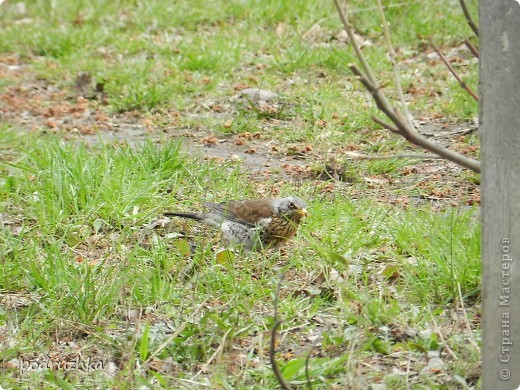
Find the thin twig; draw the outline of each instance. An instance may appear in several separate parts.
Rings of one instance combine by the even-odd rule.
[[[305,375],[307,383],[307,386],[309,390],[312,390],[312,383],[310,377],[309,369],[309,365],[312,349],[310,350],[308,354],[305,361]]]
[[[153,352],[143,364],[143,366],[147,366],[155,356],[156,356],[174,340],[184,329],[193,318],[209,299],[208,296],[191,314],[189,318],[183,323],[179,327],[175,332],[171,335]]]
[[[271,333],[271,337],[270,350],[269,355],[274,374],[280,385],[284,390],[291,390],[290,386],[284,379],[277,362],[275,357],[276,349],[276,345],[277,331],[282,323],[282,321],[278,319],[278,307],[279,291],[280,291],[284,276],[284,274],[281,274],[277,287],[274,298],[274,322],[273,327]]]
[[[462,9],[467,22],[469,26],[478,38],[479,34],[478,28],[476,24],[473,20],[466,5],[465,0],[459,0]]]
[[[331,16],[323,18],[315,23],[305,32],[300,36],[304,39],[306,39],[307,37],[314,29],[315,28],[321,25],[321,24],[331,18],[329,17]]]
[[[394,133],[399,134],[400,134],[400,130],[393,126],[374,116],[371,117],[372,120],[388,130],[389,130]]]
[[[454,360],[458,360],[458,358],[453,351],[449,346],[444,337],[442,332],[437,323],[434,316],[430,309],[428,309],[428,312],[432,321],[433,327],[435,331],[439,336],[441,340],[444,347],[448,353]]]
[[[355,51],[356,55],[362,66],[369,81],[374,84],[376,83],[374,74],[373,74],[372,70],[361,51],[358,45],[353,32],[345,14],[340,4],[339,5],[339,0],[334,0],[335,5],[337,9],[341,21],[353,47]]]
[[[459,293],[460,305],[462,310],[464,314],[463,318],[468,332],[470,336],[468,338],[470,343],[474,346],[477,351],[480,351],[480,348],[477,343],[473,336],[473,332],[470,325],[467,314],[464,304],[464,300],[461,289],[460,283],[457,283],[458,293]]]
[[[386,9],[395,8],[405,7],[409,7],[410,5],[419,3],[423,0],[417,0],[413,1],[407,1],[400,3],[387,4],[383,7]],[[360,8],[350,11],[351,14],[356,14],[360,13],[371,12],[377,9],[377,7],[368,7],[366,8]]]
[[[228,329],[228,330],[224,335],[221,342],[218,347],[209,359],[200,369],[191,379],[192,381],[203,372],[207,370],[209,366],[217,356],[221,354],[224,348],[226,339],[228,334],[230,333],[231,329]]]
[[[438,48],[432,40],[431,43],[435,51],[449,70],[459,83],[461,87],[467,91],[476,101],[479,101],[479,99],[475,92],[466,84],[451,65],[447,60],[446,58]]]
[[[395,87],[397,91],[398,96],[401,103],[401,108],[404,112],[407,123],[411,127],[413,127],[413,119],[408,109],[404,96],[400,80],[400,73],[398,65],[396,59],[396,55],[391,39],[390,32],[381,0],[377,0],[378,7],[379,13],[383,23],[383,29],[388,52],[392,65],[395,83]]]
[[[187,379],[181,378],[177,378],[177,381],[184,383],[187,383],[194,386],[189,387],[185,386],[187,388],[200,388],[202,387],[212,389],[216,388],[214,386],[214,385],[198,382]]]
[[[312,390],[313,386],[312,387],[312,382],[310,377],[309,366],[311,356],[314,349],[317,346],[318,342],[321,338],[321,337],[315,340],[308,353],[306,357],[305,364],[305,373],[307,384],[308,389]]]
[[[464,43],[472,53],[478,60],[479,57],[479,50],[467,39],[465,39]]]
[[[344,155],[348,158],[359,160],[378,160],[399,159],[403,158],[410,159],[441,159],[441,157],[435,154],[404,154],[382,155],[368,155],[356,152],[344,152]]]

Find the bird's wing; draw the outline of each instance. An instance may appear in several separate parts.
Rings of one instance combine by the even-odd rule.
[[[219,214],[228,219],[242,224],[253,225],[261,223],[267,219],[272,218],[273,214],[272,209],[270,206],[268,199],[259,199],[255,200],[235,201],[230,201],[223,203],[206,203],[206,205],[211,211]]]

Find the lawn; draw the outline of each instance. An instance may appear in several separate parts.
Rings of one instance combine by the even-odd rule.
[[[86,388],[272,389],[279,387],[270,362],[271,330],[280,319],[275,356],[285,380],[296,388],[333,389],[480,388],[481,306],[479,176],[443,160],[414,158],[356,159],[351,152],[375,156],[424,153],[371,121],[378,109],[346,66],[355,59],[342,30],[333,2],[293,1],[54,1],[5,1],[0,6],[0,386],[5,389]],[[476,90],[478,63],[462,43],[467,37],[474,41],[457,1],[443,0],[433,3],[384,1],[407,103],[421,132],[461,153],[478,158],[477,105],[457,83],[430,46],[433,39],[467,83]],[[163,216],[163,212],[200,210],[204,202],[291,195],[307,199],[310,213],[294,239],[281,249],[251,253],[231,250],[212,227]],[[376,2],[351,1],[351,19],[370,62],[387,93],[393,96],[393,81]],[[257,103],[240,95],[247,87],[268,91],[276,97]],[[470,12],[476,15],[477,1],[469,1]],[[274,301],[278,302],[278,318],[274,317]]]

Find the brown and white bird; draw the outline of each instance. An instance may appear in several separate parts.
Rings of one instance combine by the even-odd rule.
[[[205,202],[208,211],[199,213],[185,212],[166,212],[165,215],[197,220],[218,228],[222,231],[225,239],[233,244],[240,245],[249,250],[259,250],[270,247],[277,247],[295,235],[298,226],[307,213],[307,206],[305,201],[295,195],[283,198],[231,201],[220,203]]]

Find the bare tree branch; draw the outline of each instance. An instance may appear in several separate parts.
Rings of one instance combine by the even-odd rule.
[[[408,126],[399,112],[388,103],[380,89],[373,85],[364,77],[359,69],[353,64],[348,64],[351,70],[365,87],[372,95],[378,107],[397,127],[391,130],[402,136],[410,142],[457,164],[476,172],[480,172],[480,162],[446,148],[432,141],[418,133],[415,129]],[[385,122],[377,121],[380,124]]]
[[[399,134],[399,129],[393,126],[374,116],[371,116],[372,120],[388,130],[389,130],[394,133]]]
[[[401,113],[390,104],[385,95],[375,81],[375,77],[373,72],[356,42],[350,25],[339,3],[339,0],[334,0],[335,5],[346,32],[350,39],[355,51],[357,57],[365,71],[364,75],[355,64],[349,64],[349,67],[359,80],[371,94],[378,107],[393,123],[395,127],[377,119],[376,122],[393,132],[399,134],[410,142],[457,164],[476,172],[480,172],[480,162],[474,159],[470,158],[446,148],[436,143],[421,135],[414,127],[409,125]]]
[[[381,0],[377,0],[379,13],[381,18],[383,22],[383,29],[386,42],[387,48],[392,65],[395,83],[395,87],[397,91],[398,96],[401,103],[401,108],[405,114],[405,117],[409,126],[413,126],[413,119],[409,111],[406,103],[401,85],[400,78],[399,68],[395,58],[396,54],[391,41],[390,31],[388,25],[386,18]]]
[[[384,124],[391,130],[399,134],[401,127],[405,126],[395,108],[392,107],[379,87],[369,81],[361,72],[356,65],[352,63],[348,65],[352,72],[356,75],[358,79],[372,95],[379,109],[385,113],[388,117],[398,128],[392,128],[391,126]]]
[[[467,39],[465,39],[464,43],[472,53],[478,60],[479,57],[479,50]]]
[[[471,16],[467,7],[465,0],[459,0],[462,9],[467,22],[469,26],[478,38],[479,34],[478,28]]]
[[[371,83],[375,84],[375,77],[370,66],[366,60],[359,47],[356,40],[353,32],[340,4],[339,5],[339,0],[334,0],[335,5],[337,9],[341,20],[344,26],[346,32],[349,38],[351,44],[355,50],[356,56],[359,60],[366,74],[368,79]]]
[[[281,387],[285,390],[291,390],[290,386],[284,379],[277,362],[275,357],[276,351],[276,347],[277,331],[282,323],[282,321],[278,319],[278,305],[279,293],[283,280],[284,276],[283,273],[280,277],[275,294],[274,299],[274,322],[273,327],[271,331],[271,337],[270,350],[269,354],[270,360],[275,376]]]
[[[435,51],[439,56],[443,62],[457,80],[462,88],[464,89],[477,101],[479,100],[477,95],[476,94],[462,79],[451,65],[447,60],[446,58],[434,43],[435,42],[431,41],[433,47]]]

